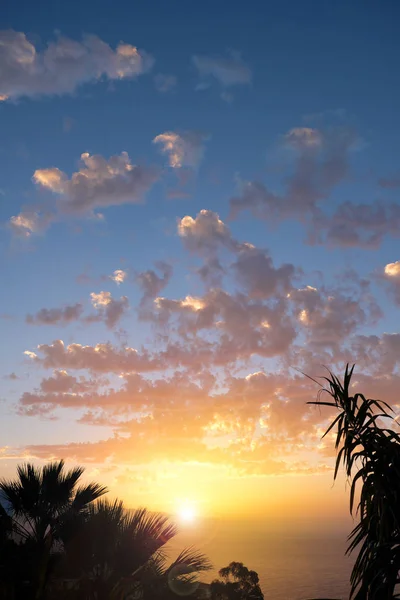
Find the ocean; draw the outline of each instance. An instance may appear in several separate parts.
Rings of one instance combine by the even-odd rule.
[[[215,578],[219,569],[233,561],[243,562],[248,568],[258,572],[262,589],[266,600],[302,600],[327,598],[347,600],[349,596],[349,579],[352,566],[352,559],[345,556],[346,543],[346,532],[341,531],[325,533],[313,531],[309,533],[305,532],[292,533],[286,530],[267,530],[261,525],[257,527],[253,524],[246,527],[233,522],[217,524],[212,527],[203,527],[202,531],[185,532],[178,536],[174,545],[174,550],[183,545],[193,545],[207,555],[214,565],[214,570],[201,580],[208,582]]]

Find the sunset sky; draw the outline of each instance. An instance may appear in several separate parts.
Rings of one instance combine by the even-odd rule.
[[[329,415],[305,404],[317,395],[317,386],[300,374],[324,375],[323,364],[341,374],[346,361],[355,362],[357,390],[396,404],[400,387],[400,161],[399,6],[397,2],[291,0],[266,2],[179,1],[49,1],[4,1],[0,35],[0,217],[1,223],[0,476],[12,476],[19,461],[61,458],[87,466],[87,475],[108,485],[128,505],[212,517],[314,520],[332,524],[344,522],[348,506],[343,480],[332,489],[333,443],[320,441]]]

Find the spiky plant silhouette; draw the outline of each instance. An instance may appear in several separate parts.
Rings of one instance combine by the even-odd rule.
[[[358,550],[351,576],[351,589],[350,598],[357,600],[390,600],[400,598],[400,594],[395,594],[395,585],[399,583],[400,559],[400,435],[389,426],[396,425],[392,408],[385,402],[368,398],[360,393],[354,393],[352,379],[354,368],[347,365],[342,381],[330,371],[327,377],[321,378],[326,382],[321,387],[316,401],[308,403],[332,407],[340,411],[327,429],[323,437],[336,430],[335,447],[337,451],[334,480],[342,464],[351,483],[350,490],[350,512],[357,515],[359,521],[349,536],[348,554]],[[321,398],[325,392],[332,399],[324,402]],[[358,501],[354,502],[357,494]]]

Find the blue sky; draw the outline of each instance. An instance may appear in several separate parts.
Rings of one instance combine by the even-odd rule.
[[[213,407],[195,442],[216,429],[235,469],[238,465],[225,441],[246,440],[242,430],[250,418],[258,444],[265,394],[284,394],[279,400],[295,406],[304,401],[292,392],[285,371],[288,364],[311,369],[328,359],[339,368],[350,355],[362,365],[366,384],[378,368],[395,386],[400,355],[398,315],[400,300],[400,205],[398,35],[399,3],[301,1],[234,3],[165,1],[153,2],[41,2],[8,2],[2,24],[0,62],[1,177],[0,194],[2,295],[0,408],[7,424],[5,457],[26,452],[41,461],[54,453],[77,461],[88,457],[67,443],[110,438],[121,433],[133,439],[132,414],[158,413],[150,400],[145,381],[168,380],[182,373],[202,390],[200,400],[190,388],[182,397],[182,409],[192,402],[191,419],[222,389],[235,398],[231,378],[265,370],[266,383],[251,416],[235,415],[233,427],[231,410]],[[93,368],[92,362],[71,365],[65,357],[44,361],[36,347],[56,340],[92,346],[108,343],[123,354],[126,344],[165,362],[155,369]],[[122,180],[127,180],[134,164],[153,180],[141,194],[120,198],[115,177],[83,192],[73,185],[72,174],[84,171],[80,156],[120,157],[130,155]],[[55,388],[50,397],[40,383],[54,370],[85,379],[69,388]],[[144,378],[128,409],[116,393],[116,383],[136,374]],[[215,353],[196,362],[174,357],[171,344],[177,343],[193,358],[205,339],[215,342]],[[353,213],[351,240],[345,243],[339,214],[345,204]],[[91,376],[96,380],[90,389],[98,400],[84,424],[79,421],[88,407],[84,389]],[[303,432],[294,428],[295,410],[282,419],[293,444]],[[173,133],[175,148],[182,150],[182,164],[175,166],[165,136]],[[197,269],[213,264],[213,283],[202,281]],[[122,303],[116,320],[106,321],[111,299]],[[209,211],[202,222],[193,220],[185,230],[179,228],[185,215],[194,218],[203,210]],[[78,316],[63,323],[60,311],[78,304]],[[253,206],[245,182],[263,186]],[[264,318],[255,324],[251,310],[276,316],[278,326]],[[37,53],[31,73],[24,60],[26,48]],[[22,226],[20,215],[39,215],[36,225]],[[117,270],[125,271],[125,281],[118,287],[110,277]],[[160,286],[150,293],[143,278],[155,276]],[[241,325],[238,306],[226,308],[229,298],[239,302],[247,325]],[[105,455],[94,445],[90,460],[100,464]],[[40,316],[42,309],[55,311],[49,325]],[[310,244],[306,238],[320,230],[322,243]],[[68,51],[82,53],[82,59],[62,61]],[[175,430],[171,434],[176,448],[183,448],[184,442]],[[355,236],[376,236],[374,243],[358,243]],[[310,443],[316,442],[317,423],[311,420]],[[110,453],[106,461],[124,461],[123,454]],[[271,380],[271,364],[285,383]],[[178,450],[166,459],[184,462]],[[160,401],[168,414],[169,394]],[[239,198],[241,207],[235,214],[233,198]],[[217,373],[215,387],[204,382]],[[264,475],[276,468],[266,461]],[[125,310],[121,297],[126,296],[131,308]],[[64,446],[46,451],[46,443]],[[163,284],[163,268],[157,261],[168,264]],[[76,407],[70,406],[71,394],[76,394]],[[177,303],[161,305],[158,297]],[[92,295],[107,293],[98,303]],[[32,359],[23,354],[27,350],[38,355]],[[217,258],[225,274],[215,268]],[[374,333],[375,340],[359,337]],[[214,311],[212,322],[202,324]],[[108,376],[109,384],[95,378]],[[111,401],[103,399],[108,387]],[[125,50],[133,62],[125,63]],[[393,364],[386,358],[394,351]]]

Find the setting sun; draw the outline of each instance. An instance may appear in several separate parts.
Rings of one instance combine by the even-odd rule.
[[[184,503],[179,506],[179,507],[177,511],[177,514],[180,520],[185,523],[192,523],[196,520],[197,516],[197,512],[193,504],[188,503]]]

